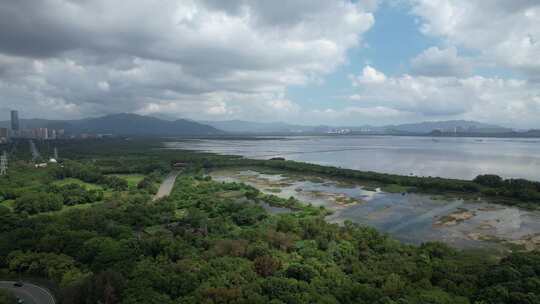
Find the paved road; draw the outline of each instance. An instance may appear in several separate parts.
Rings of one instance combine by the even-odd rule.
[[[158,191],[155,195],[153,199],[154,200],[155,200],[168,196],[171,192],[175,183],[175,181],[180,171],[174,171],[170,172],[169,174],[162,183]]]
[[[23,287],[14,287],[14,281],[0,281],[0,288],[9,290],[17,297],[23,299],[25,304],[56,304],[54,297],[44,288],[28,283],[24,283]]]

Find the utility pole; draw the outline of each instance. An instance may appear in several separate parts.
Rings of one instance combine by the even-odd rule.
[[[5,150],[0,158],[0,176],[7,175],[8,164],[8,160],[7,153],[6,154]]]

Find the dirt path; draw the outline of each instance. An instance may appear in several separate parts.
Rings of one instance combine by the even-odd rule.
[[[153,200],[157,200],[170,195],[175,183],[175,181],[180,171],[176,170],[172,171],[171,171],[162,183],[158,191],[155,195],[153,199]]]

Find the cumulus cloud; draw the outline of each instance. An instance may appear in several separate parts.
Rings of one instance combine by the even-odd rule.
[[[364,68],[361,75],[357,76],[351,75],[349,76],[352,81],[353,85],[356,86],[364,84],[373,84],[382,83],[386,81],[386,77],[385,74],[379,71],[368,65],[368,66],[364,67]]]
[[[504,0],[482,1],[456,0],[410,0],[413,6],[412,12],[420,17],[421,23],[421,31],[427,35],[444,38],[449,44],[477,51],[486,60],[490,61],[493,66],[512,68],[531,79],[540,79],[540,61],[538,60],[540,52],[540,2],[536,0],[520,0],[508,1]]]
[[[253,121],[260,121],[291,120],[297,117],[300,112],[300,106],[284,97],[281,93],[277,94],[271,92],[259,93],[214,92],[195,95],[186,95],[171,92],[169,95],[159,99],[148,99],[143,107],[135,112],[139,114],[148,115],[166,113],[169,115],[177,116],[181,114],[187,117],[194,117],[198,119],[223,119],[223,117],[234,119],[245,119]]]
[[[293,0],[285,2],[260,1],[246,1],[142,0],[128,5],[122,2],[103,0],[83,1],[63,0],[21,1],[1,1],[0,6],[0,96],[3,106],[17,107],[27,116],[43,114],[40,104],[54,102],[56,112],[49,115],[58,117],[94,115],[123,111],[144,113],[162,109],[175,108],[177,115],[195,118],[203,118],[208,115],[231,115],[242,110],[237,108],[238,103],[244,103],[243,111],[249,112],[258,107],[290,112],[293,107],[282,98],[287,87],[317,81],[345,61],[347,50],[362,43],[362,36],[374,23],[373,11],[378,1],[359,1]]]
[[[471,75],[473,71],[471,59],[463,58],[458,55],[456,47],[450,47],[445,49],[441,49],[437,47],[430,47],[411,60],[411,70],[412,74],[426,76],[432,76],[436,77],[440,76],[444,77],[449,76],[455,76],[459,77]]]
[[[407,113],[416,113],[418,117],[446,119],[455,118],[461,118],[485,121],[496,121],[502,124],[519,127],[539,127],[538,118],[540,114],[540,88],[536,83],[524,80],[493,78],[479,76],[461,77],[433,77],[404,75],[393,77],[385,76],[385,81],[371,82],[364,82],[356,80],[364,78],[365,67],[361,75],[352,79],[359,90],[349,97],[350,101],[365,108],[376,107],[381,107],[394,110],[397,118],[401,115],[411,116]],[[382,73],[375,70],[377,75]]]

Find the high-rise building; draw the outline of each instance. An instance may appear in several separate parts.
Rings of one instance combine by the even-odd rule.
[[[5,137],[3,138],[8,138],[9,136],[9,130],[6,128],[0,128],[0,138]]]
[[[0,143],[3,143],[8,141],[9,137],[9,130],[6,128],[0,128]]]
[[[49,132],[48,128],[36,128],[35,131],[35,136],[33,136],[34,138],[47,140],[48,138]]]
[[[17,133],[20,129],[19,117],[18,116],[18,111],[14,110],[12,110],[11,113],[11,128],[14,133]]]

